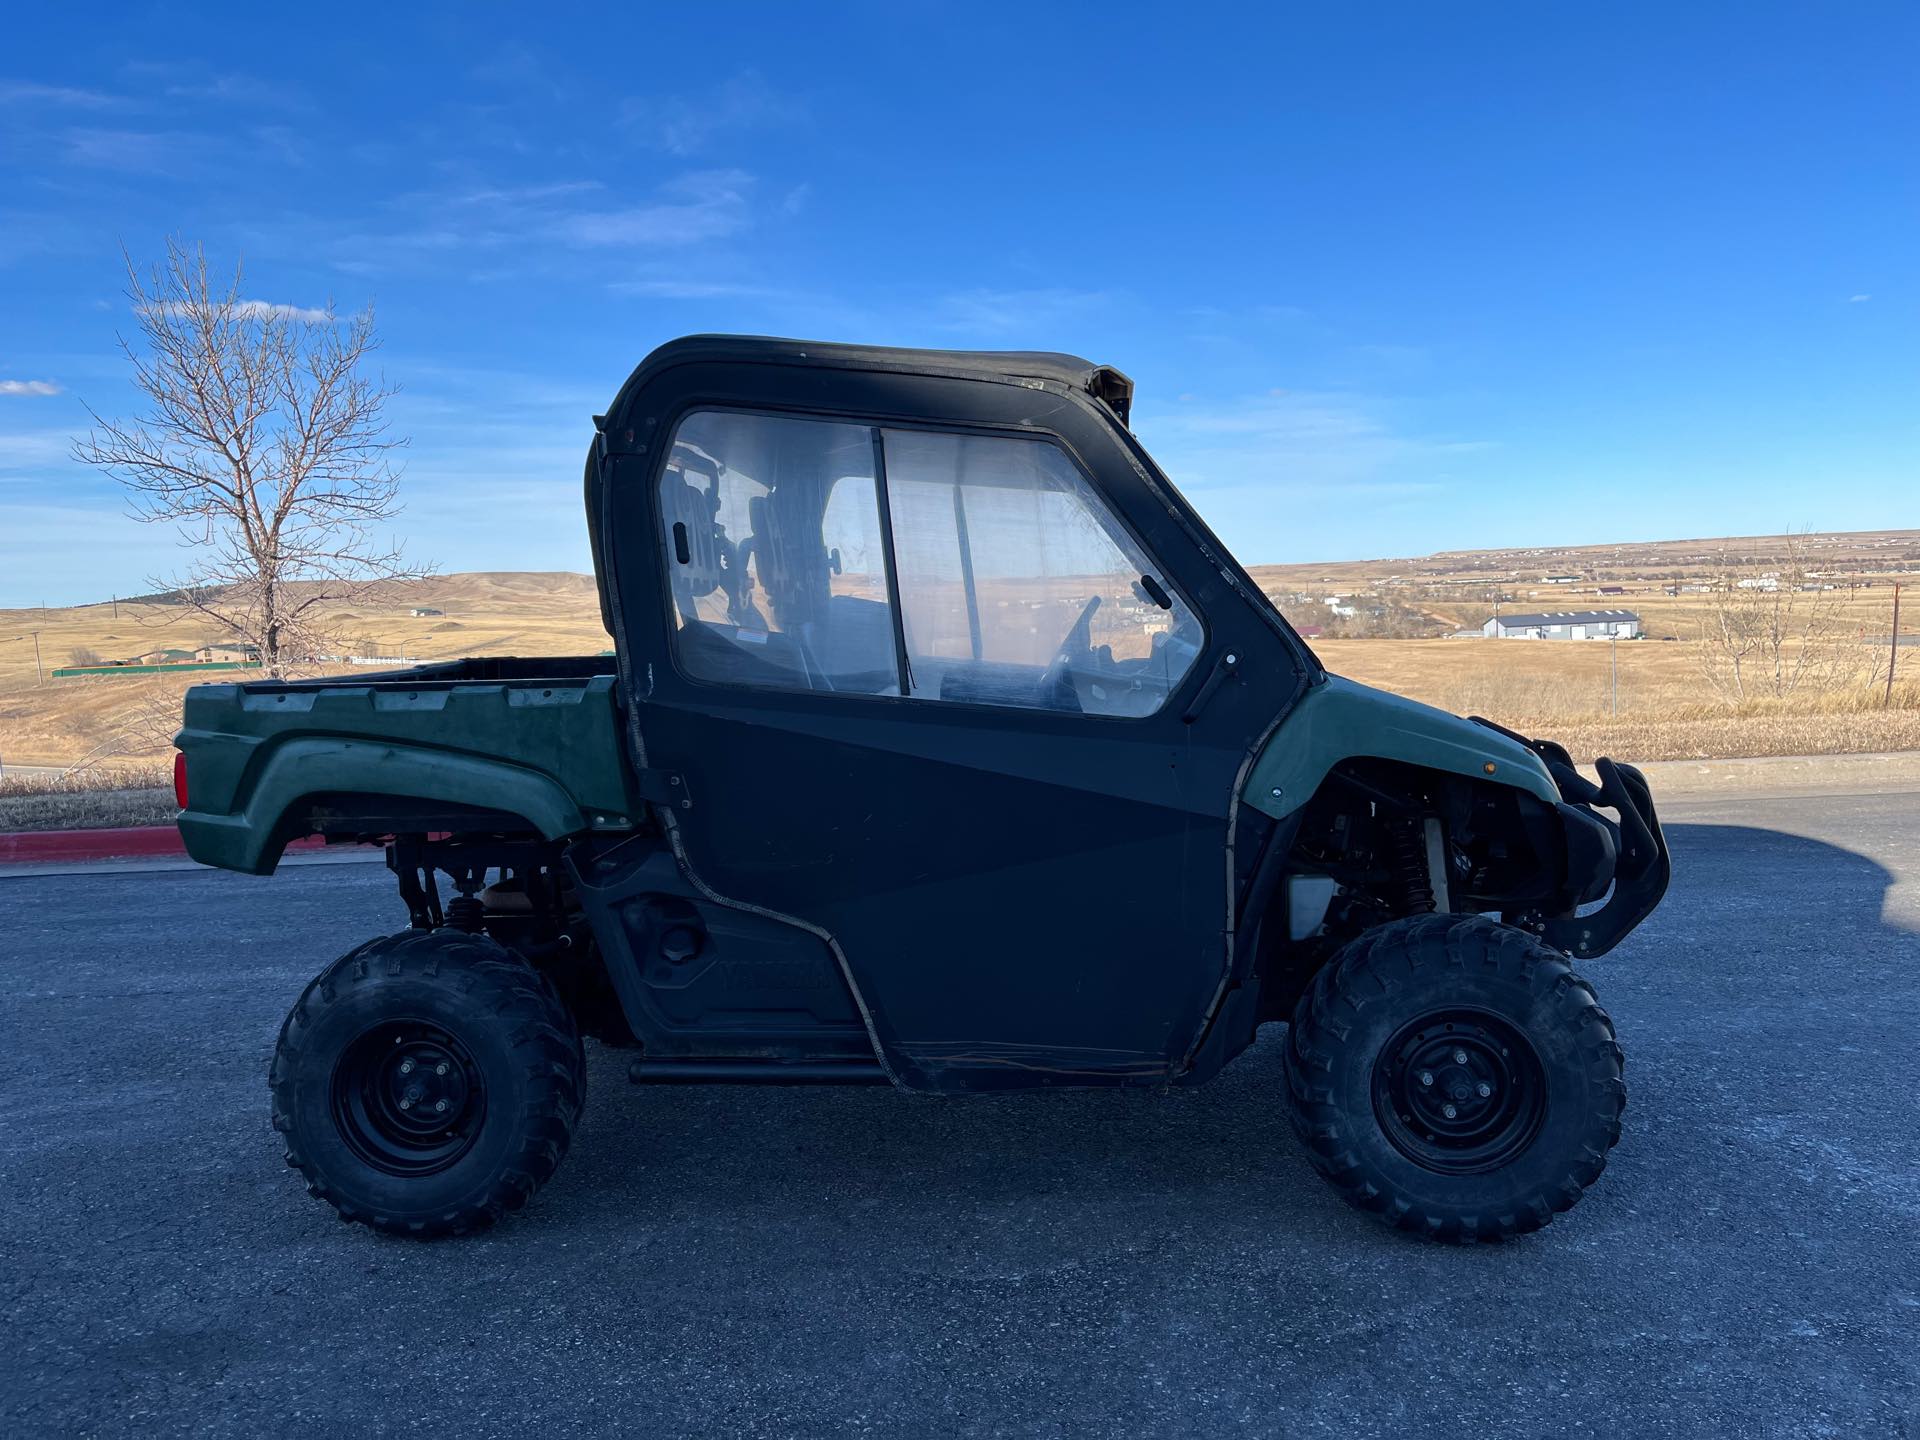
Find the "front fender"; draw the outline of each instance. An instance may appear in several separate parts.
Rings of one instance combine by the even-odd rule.
[[[1289,815],[1312,799],[1329,771],[1343,760],[1362,757],[1396,761],[1523,789],[1551,807],[1561,800],[1560,790],[1538,753],[1496,729],[1330,674],[1311,688],[1271,738],[1249,771],[1243,802],[1277,819]]]
[[[184,810],[177,821],[189,855],[200,863],[253,874],[271,874],[287,843],[299,834],[296,806],[314,794],[346,792],[416,799],[506,812],[523,817],[546,839],[558,839],[588,829],[589,821],[558,781],[538,770],[486,757],[430,748],[335,737],[299,737],[270,746],[264,756],[256,756],[227,813]],[[191,757],[191,731],[179,740]]]

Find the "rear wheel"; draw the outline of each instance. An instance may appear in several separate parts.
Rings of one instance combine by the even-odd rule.
[[[1621,1049],[1591,987],[1560,954],[1529,934],[1477,916],[1428,915],[1381,926],[1351,943],[1324,968],[1297,1005],[1285,1055],[1294,1126],[1314,1166],[1348,1202],[1398,1227],[1446,1240],[1496,1239],[1539,1228],[1575,1203],[1603,1170],[1607,1151],[1618,1139],[1625,1098]]]
[[[481,1229],[524,1203],[558,1169],[585,1094],[583,1056],[574,1023],[547,979],[497,944],[481,936],[442,930],[406,933],[370,942],[337,961],[312,982],[283,1025],[270,1076],[274,1126],[287,1137],[287,1162],[306,1176],[309,1192],[333,1205],[342,1218],[395,1234],[425,1237]]]

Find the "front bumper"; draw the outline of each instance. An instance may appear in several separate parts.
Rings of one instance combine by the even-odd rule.
[[[1597,760],[1598,786],[1579,774],[1565,748],[1554,741],[1531,739],[1479,716],[1475,721],[1519,741],[1541,757],[1562,796],[1561,812],[1568,868],[1563,911],[1546,919],[1541,934],[1551,944],[1572,956],[1589,957],[1606,953],[1648,916],[1666,893],[1671,877],[1670,857],[1644,775],[1636,767],[1603,758]],[[1604,903],[1588,914],[1578,914],[1581,905],[1604,898]],[[1599,810],[1613,810],[1619,819],[1611,819]]]
[[[1610,890],[1597,910],[1581,915],[1576,905],[1546,921],[1542,937],[1557,948],[1577,957],[1592,957],[1609,951],[1652,912],[1666,892],[1671,876],[1671,861],[1646,780],[1638,768],[1603,758],[1595,761],[1601,784],[1595,785],[1577,772],[1563,748],[1551,742],[1529,742],[1545,759],[1568,808],[1588,823],[1597,823],[1609,832],[1614,853]],[[1592,889],[1575,892],[1578,898],[1599,898]],[[1595,812],[1602,809],[1615,811],[1617,821]]]

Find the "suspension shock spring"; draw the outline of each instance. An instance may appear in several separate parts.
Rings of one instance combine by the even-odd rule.
[[[1410,915],[1429,913],[1435,911],[1435,896],[1428,870],[1423,822],[1418,820],[1396,822],[1392,828],[1393,859],[1392,872],[1403,914]]]
[[[445,905],[446,926],[471,934],[477,934],[482,931],[486,907],[475,893],[485,881],[485,869],[449,870],[459,893]]]

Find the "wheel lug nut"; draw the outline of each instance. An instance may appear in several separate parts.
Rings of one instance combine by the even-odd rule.
[[[1456,1118],[1457,1114],[1456,1108],[1453,1104],[1449,1103],[1443,1106],[1443,1115],[1450,1120]]]
[[[1477,1090],[1478,1095],[1482,1098],[1488,1098],[1491,1094],[1491,1086],[1484,1082],[1478,1085]]]
[[[436,1112],[444,1113],[448,1108],[448,1102],[443,1099],[435,1103]]]
[[[411,1073],[414,1068],[414,1063],[411,1059],[403,1061],[400,1067],[400,1073],[405,1074]]]
[[[413,1103],[412,1099],[403,1097],[399,1103],[399,1107],[403,1110],[410,1109]]]
[[[448,1065],[444,1063],[437,1065],[435,1073],[439,1076],[445,1076],[448,1072]]]
[[[1465,1051],[1460,1049],[1456,1049],[1453,1055],[1454,1062],[1460,1065],[1464,1065],[1468,1062],[1468,1057]]]
[[[1433,1083],[1433,1075],[1429,1072],[1423,1071],[1419,1076],[1420,1083],[1424,1086],[1431,1086]]]

